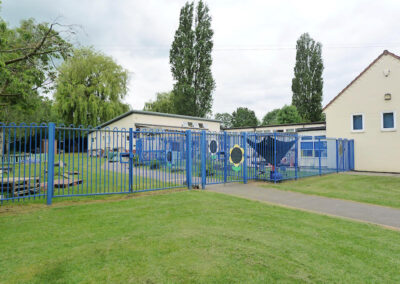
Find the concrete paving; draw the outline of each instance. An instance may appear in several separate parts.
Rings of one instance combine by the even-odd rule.
[[[347,171],[349,172],[344,172],[341,174],[356,175],[374,176],[391,177],[395,177],[400,178],[400,173],[385,173],[373,172],[369,172],[351,171]]]
[[[295,192],[284,191],[262,187],[252,184],[229,183],[229,184],[210,185],[205,188],[211,191],[245,198],[289,207],[318,213],[353,219],[354,220],[376,224],[389,227],[400,230],[400,209],[393,208],[343,200],[304,194]]]

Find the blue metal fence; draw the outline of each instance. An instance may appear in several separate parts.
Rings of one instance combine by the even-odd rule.
[[[115,128],[96,129],[61,125],[57,126],[53,123],[37,125],[15,124],[4,125],[0,123],[0,202],[28,199],[44,199],[50,205],[53,198],[92,195],[117,194],[157,190],[181,187],[206,187],[206,185],[231,182],[246,182],[250,180],[279,181],[350,170],[354,168],[354,141],[343,139],[333,139],[320,136],[300,136],[296,134],[282,133],[265,134],[261,133],[236,133],[224,132],[214,133],[203,131],[175,131],[119,129]]]

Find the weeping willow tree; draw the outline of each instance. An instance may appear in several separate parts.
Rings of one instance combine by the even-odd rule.
[[[85,126],[90,125],[95,126],[111,119],[129,110],[129,106],[121,101],[126,97],[127,93],[128,71],[116,63],[112,58],[90,48],[84,48],[75,50],[73,56],[64,62],[60,68],[60,73],[56,82],[55,103],[56,110],[62,121],[66,124],[83,125]]]

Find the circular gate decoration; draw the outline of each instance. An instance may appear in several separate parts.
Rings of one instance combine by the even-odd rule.
[[[173,159],[172,151],[171,150],[167,150],[166,153],[166,162],[168,166],[171,166]]]
[[[233,164],[232,169],[232,170],[236,171],[240,171],[241,167],[240,165],[243,163],[244,159],[244,150],[240,146],[236,144],[230,150],[230,162]]]
[[[209,151],[211,154],[211,159],[216,159],[216,154],[218,150],[218,142],[214,139],[209,142]]]
[[[209,144],[209,149],[212,154],[215,154],[217,152],[218,148],[218,144],[216,140],[211,140]]]

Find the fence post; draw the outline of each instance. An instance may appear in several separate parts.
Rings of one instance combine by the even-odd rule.
[[[132,192],[133,190],[133,135],[133,128],[129,128],[129,166],[129,192]]]
[[[55,123],[49,123],[48,128],[48,159],[47,170],[48,174],[47,179],[47,205],[51,205],[52,203],[53,192],[54,186],[54,168],[55,142]]]
[[[346,147],[345,149],[346,141],[348,140],[344,139],[342,142],[342,153],[343,159],[342,159],[343,161],[342,170],[344,173],[345,169],[345,151]]]
[[[243,146],[244,154],[243,152],[244,157],[243,164],[244,162],[243,169],[243,183],[246,184],[247,184],[247,133],[245,132],[241,135],[243,135]]]
[[[355,168],[355,163],[354,154],[355,156],[354,149],[354,139],[352,139],[351,142],[351,165],[350,170],[354,170]]]
[[[191,189],[192,187],[192,137],[191,132],[192,131],[188,130],[186,132],[186,148],[187,152],[186,163],[186,169],[187,181],[187,185],[188,189]]]
[[[277,160],[276,162],[277,156],[277,148],[276,150],[277,142],[276,144],[277,135],[275,131],[274,133],[274,172],[273,170],[274,176],[274,183],[276,183],[276,174],[277,172],[276,173]]]
[[[319,175],[322,175],[321,160],[321,151],[322,147],[321,146],[321,141],[319,137],[318,140],[318,150],[319,156],[318,154],[319,162]]]
[[[338,174],[339,170],[339,153],[338,148],[339,150],[338,143],[338,139],[336,139],[336,170]]]
[[[227,181],[227,176],[228,160],[228,153],[227,140],[228,142],[227,132],[224,131],[224,158],[225,156],[224,163],[224,183],[228,182]]]
[[[207,153],[206,144],[206,131],[204,130],[202,130],[201,135],[201,145],[200,149],[201,159],[201,181],[202,189],[205,189],[206,181],[206,151]]]
[[[296,133],[295,142],[295,178],[297,181],[298,177],[298,136]]]

